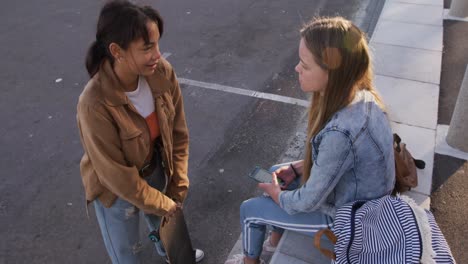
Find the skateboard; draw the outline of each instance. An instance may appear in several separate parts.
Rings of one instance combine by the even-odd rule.
[[[167,257],[170,264],[195,264],[195,252],[193,248],[185,220],[184,215],[182,210],[178,209],[173,216],[169,218],[163,217],[160,225],[159,232],[160,238],[166,252]]]

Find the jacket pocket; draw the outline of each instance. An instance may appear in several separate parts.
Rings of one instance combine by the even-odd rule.
[[[120,136],[121,145],[123,154],[127,162],[127,166],[137,166],[138,168],[142,166],[145,160],[147,153],[147,148],[144,141],[142,134],[143,134],[141,130],[136,129],[123,133],[121,133]]]

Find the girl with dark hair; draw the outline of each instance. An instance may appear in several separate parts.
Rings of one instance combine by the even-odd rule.
[[[181,92],[173,67],[161,56],[158,43],[163,33],[163,20],[156,10],[148,6],[138,6],[126,1],[111,1],[103,6],[98,20],[96,38],[89,49],[86,60],[86,67],[91,78],[80,96],[77,108],[77,121],[84,152],[80,167],[87,203],[93,202],[101,231],[107,251],[113,263],[141,263],[140,252],[142,248],[139,236],[139,210],[144,212],[146,221],[151,232],[158,228],[161,216],[171,217],[182,205],[186,197],[189,185],[187,173],[189,141]],[[200,261],[204,255],[201,250],[195,250],[196,262]],[[164,255],[164,249],[156,242],[156,247],[161,255]]]
[[[303,160],[271,167],[273,183],[260,183],[259,187],[269,196],[253,198],[243,202],[240,209],[244,254],[234,256],[225,264],[245,264],[263,263],[260,257],[263,250],[273,252],[277,245],[284,229],[291,230],[313,236],[318,230],[331,227],[338,207],[353,201],[375,199],[391,193],[395,182],[395,169],[393,151],[393,137],[383,104],[372,83],[372,75],[371,60],[365,34],[351,22],[341,17],[315,19],[305,25],[301,32],[301,39],[299,45],[299,62],[295,69],[298,74],[301,90],[312,94],[304,161]],[[272,226],[273,230],[270,237],[265,240],[266,225]],[[276,178],[282,179],[284,183],[281,187]]]

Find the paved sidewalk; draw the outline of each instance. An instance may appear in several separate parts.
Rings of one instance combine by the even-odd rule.
[[[442,57],[443,29],[443,0],[387,0],[370,43],[374,51],[375,85],[381,94],[387,106],[393,130],[400,135],[415,158],[421,159],[426,162],[426,168],[418,171],[418,186],[407,194],[412,197],[420,204],[429,210],[436,135],[440,77]]]

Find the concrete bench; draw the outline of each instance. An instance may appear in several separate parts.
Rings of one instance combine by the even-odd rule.
[[[308,236],[295,232],[289,231],[285,231],[271,260],[269,264],[282,264],[286,263],[291,264],[327,264],[331,263],[331,260],[323,255],[319,250],[314,247],[313,241],[313,237]],[[333,246],[331,242],[324,236],[321,242],[321,246],[332,250]]]

